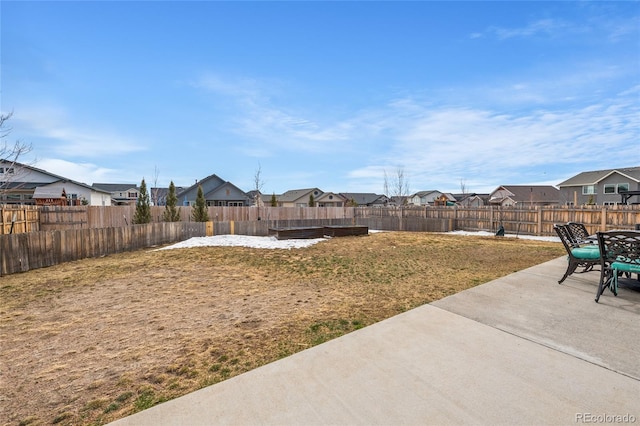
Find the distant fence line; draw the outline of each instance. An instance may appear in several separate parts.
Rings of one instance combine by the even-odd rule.
[[[634,229],[635,225],[640,223],[640,204],[630,206],[583,206],[579,207],[551,206],[525,208],[488,206],[478,207],[299,207],[208,207],[209,219],[215,223],[226,222],[251,222],[272,223],[284,221],[315,220],[359,220],[367,218],[380,220],[387,217],[398,218],[396,230],[410,230],[405,227],[419,228],[416,221],[409,225],[408,218],[441,219],[451,221],[451,226],[455,229],[477,231],[494,231],[502,224],[506,232],[533,235],[554,235],[553,224],[574,221],[584,223],[590,233],[614,229]],[[133,222],[135,206],[89,206],[67,207],[47,206],[40,209],[40,230],[115,227],[130,226]],[[163,207],[151,207],[152,222],[162,222]],[[180,210],[181,220],[187,222],[191,221],[191,207],[183,206]],[[262,229],[264,225],[256,223],[256,229]]]
[[[375,219],[384,228],[396,226],[395,230],[406,230],[428,228],[433,225],[419,225],[414,219],[430,219],[447,220],[453,229],[476,231],[494,231],[502,224],[506,232],[530,235],[554,235],[553,224],[571,221],[584,223],[590,233],[614,229],[634,229],[640,222],[640,205],[625,206],[582,206],[578,207],[552,206],[519,208],[490,206],[476,207],[318,207],[208,207],[209,218],[219,230],[231,227],[230,222],[256,222],[252,225],[246,224],[247,233],[261,236],[266,225],[286,221],[305,221],[350,220]],[[0,207],[0,234],[72,229],[124,227],[133,225],[135,206],[77,206],[73,207],[47,206]],[[164,208],[152,206],[151,210],[152,222],[161,224]],[[185,205],[179,209],[182,222],[191,222],[191,207]],[[397,221],[386,221],[381,218],[397,218]],[[255,234],[250,230],[256,228]]]
[[[206,236],[206,223],[175,222],[173,223],[157,223],[136,225],[127,227],[92,228],[44,231],[5,235],[0,235],[0,276],[11,274],[54,265],[61,263],[85,258],[105,256],[111,254],[140,249],[184,240],[196,236]]]

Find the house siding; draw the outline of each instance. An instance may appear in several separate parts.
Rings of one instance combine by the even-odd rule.
[[[618,192],[617,184],[628,184],[629,191],[636,191],[640,190],[640,182],[636,179],[615,170],[604,177],[594,176],[595,181],[580,180],[573,178],[560,185],[560,190],[561,204],[566,205],[578,205],[595,204],[599,205],[612,204],[617,204],[621,202],[621,196]],[[594,185],[595,189],[595,194],[583,194],[583,186]],[[616,193],[605,194],[605,185],[616,185]],[[591,177],[590,173],[596,172],[586,172],[584,177]],[[631,199],[631,203],[639,201]]]

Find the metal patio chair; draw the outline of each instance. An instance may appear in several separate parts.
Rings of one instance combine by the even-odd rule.
[[[569,231],[574,242],[579,245],[588,244],[597,244],[597,240],[591,238],[584,224],[576,222],[568,222],[567,225]]]
[[[601,264],[600,254],[598,246],[594,245],[581,247],[578,243],[574,242],[571,234],[568,225],[556,224],[554,228],[565,248],[568,255],[568,265],[564,275],[558,282],[560,284],[570,275],[574,273],[578,267],[582,267],[584,269],[580,273],[592,271],[594,267]]]

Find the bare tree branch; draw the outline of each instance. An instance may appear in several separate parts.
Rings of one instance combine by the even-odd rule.
[[[6,140],[12,131],[11,127],[7,126],[7,121],[12,117],[13,112],[6,114],[0,114],[0,162],[2,162],[2,173],[0,173],[0,195],[5,195],[10,189],[14,190],[18,188],[13,183],[21,181],[20,176],[28,172],[18,161],[23,156],[32,150],[32,146],[19,140],[10,143]]]
[[[255,192],[254,197],[254,202],[256,206],[261,207],[263,204],[261,191],[265,183],[261,176],[262,172],[261,171],[261,165],[262,164],[258,163],[258,167],[254,174],[254,188]]]
[[[158,206],[158,199],[159,195],[158,181],[159,171],[156,164],[154,167],[153,182],[153,186],[151,190],[151,201],[153,206]]]

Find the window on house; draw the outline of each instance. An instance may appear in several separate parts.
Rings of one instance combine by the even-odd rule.
[[[617,185],[617,191],[618,193],[623,192],[629,191],[629,184],[627,183],[621,183]]]
[[[582,193],[583,195],[587,195],[596,194],[596,186],[594,185],[586,185],[582,187]]]
[[[614,184],[605,184],[604,187],[604,194],[615,194],[616,190],[616,185]]]

